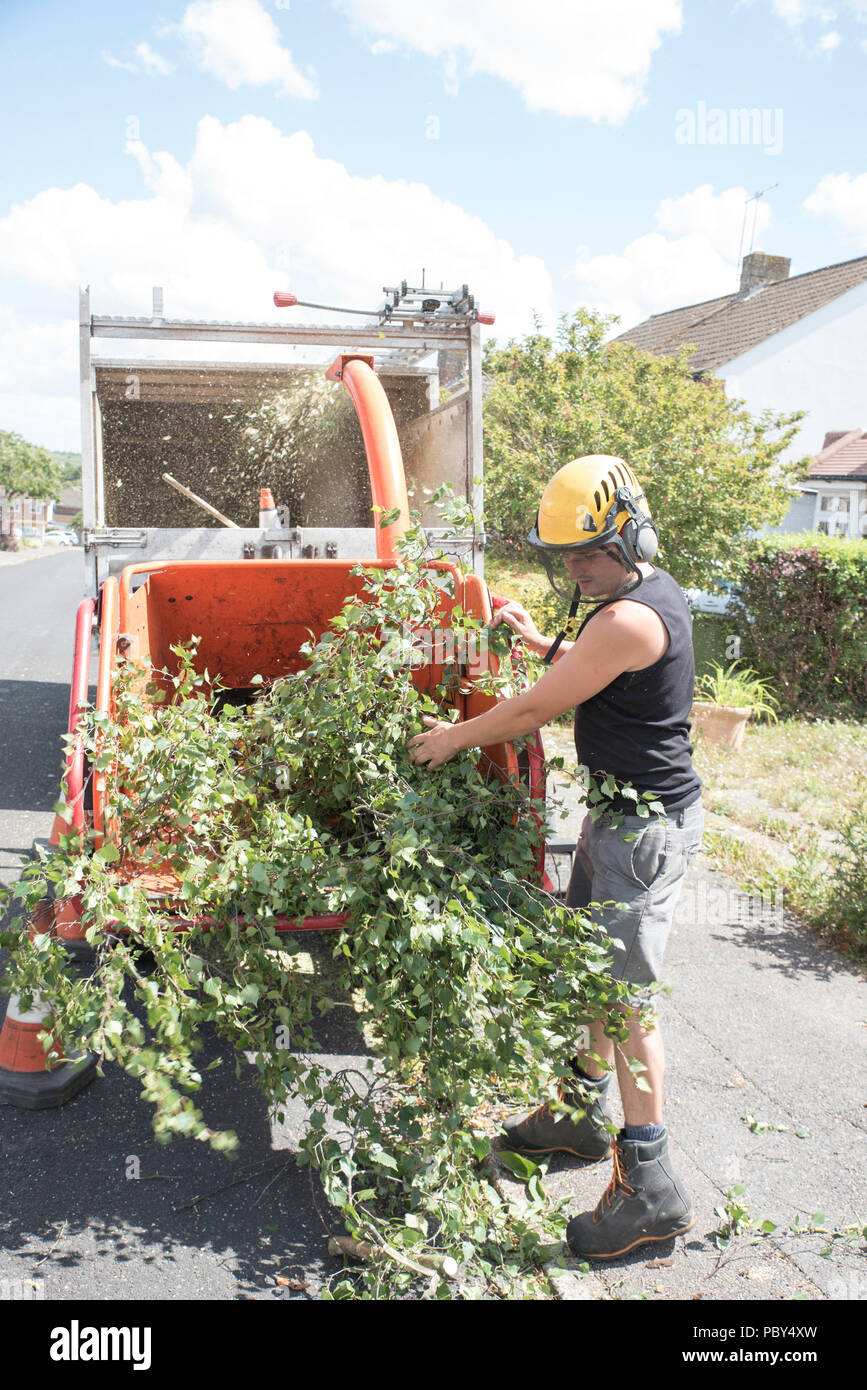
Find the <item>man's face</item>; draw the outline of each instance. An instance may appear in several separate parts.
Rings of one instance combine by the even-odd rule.
[[[568,552],[563,557],[565,566],[573,582],[578,582],[583,596],[605,598],[619,590],[631,578],[619,559],[617,549],[611,545],[582,552]]]

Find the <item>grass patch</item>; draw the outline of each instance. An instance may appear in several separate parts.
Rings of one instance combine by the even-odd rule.
[[[785,909],[856,962],[867,963],[867,798],[867,726],[859,722],[788,719],[777,724],[748,726],[742,749],[737,752],[699,738],[694,761],[705,786],[705,806],[742,828],[760,832],[764,843],[718,830],[706,831],[704,848],[712,865],[750,892],[781,895]],[[768,844],[769,840],[785,847],[791,862],[783,863]]]
[[[693,761],[711,797],[723,793],[747,792],[761,797],[760,817],[778,810],[799,813],[806,828],[816,826],[836,832],[846,814],[858,805],[867,777],[867,725],[859,722],[837,721],[812,721],[787,718],[774,725],[748,724],[742,748],[736,752],[699,737]]]

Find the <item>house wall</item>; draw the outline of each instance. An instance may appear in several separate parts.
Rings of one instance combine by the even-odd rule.
[[[17,496],[11,503],[5,496],[0,496],[0,533],[9,534],[15,529],[20,534],[23,527],[36,530],[41,538],[44,533],[46,524],[53,520],[54,502]]]
[[[801,494],[792,504],[780,527],[770,530],[791,532],[830,529],[832,534],[843,534],[855,538],[867,538],[867,485],[864,481],[811,479],[805,484],[811,490]],[[829,497],[848,498],[848,507],[844,515],[844,526],[828,526],[833,514],[823,508],[821,499]]]
[[[754,415],[767,408],[778,412],[802,409],[809,412],[785,458],[790,461],[814,455],[821,450],[826,431],[867,428],[867,383],[864,371],[865,346],[867,342],[867,283],[859,286],[720,368],[717,374],[725,380],[727,396],[742,398]]]
[[[788,512],[778,528],[770,528],[775,531],[779,530],[789,532],[809,531],[813,528],[816,497],[811,493],[802,493],[792,501]]]

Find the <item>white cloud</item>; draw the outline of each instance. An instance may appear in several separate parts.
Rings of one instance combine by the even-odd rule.
[[[811,22],[817,22],[825,24],[836,22],[841,16],[850,16],[858,22],[867,22],[867,0],[837,0],[837,3],[830,5],[819,0],[771,0],[772,11],[791,28],[796,30]]]
[[[836,19],[840,5],[830,6],[818,0],[772,0],[772,8],[775,14],[793,28],[797,28],[812,20],[817,20],[824,23],[832,22]],[[843,7],[858,12],[862,7],[858,0],[842,0]]]
[[[447,82],[454,89],[461,62],[469,76],[480,72],[500,79],[517,88],[530,109],[617,123],[625,119],[640,99],[652,56],[667,33],[679,33],[682,22],[681,0],[539,0],[529,6],[525,0],[425,0],[425,4],[407,4],[405,0],[333,0],[363,33],[380,35],[444,62]]]
[[[817,51],[821,53],[830,54],[834,52],[839,46],[842,40],[841,34],[836,31],[830,31],[820,38],[817,45]]]
[[[805,0],[772,0],[772,7],[775,13],[789,24],[795,26],[804,22],[808,18],[811,6]]]
[[[147,42],[141,42],[135,46],[135,53],[146,75],[169,75],[173,70],[172,65],[160,55],[153,50]]]
[[[275,287],[290,287],[303,299],[366,308],[381,304],[381,287],[407,278],[416,284],[423,265],[430,285],[468,283],[481,306],[498,312],[497,336],[528,332],[533,308],[553,323],[553,292],[549,274],[540,258],[520,255],[481,218],[439,197],[423,183],[353,176],[341,163],[319,157],[308,133],[285,135],[266,119],[248,116],[228,126],[209,116],[199,123],[194,151],[186,167],[168,152],[150,152],[138,141],[127,147],[142,171],[144,195],[127,201],[111,201],[86,184],[44,190],[0,219],[0,274],[57,294],[63,304],[73,306],[78,284],[92,284],[95,313],[149,314],[152,285],[164,286],[168,316],[256,321],[279,317],[270,300]],[[42,345],[35,337],[18,343],[11,331],[2,345],[2,359],[17,372],[13,396],[22,402],[18,415],[7,411],[8,427],[46,390]],[[50,372],[62,393],[74,392],[75,371],[69,366]],[[46,333],[62,331],[57,324],[43,326]]]
[[[825,175],[804,201],[804,208],[815,215],[826,216],[836,221],[841,232],[861,248],[867,250],[867,172],[855,176],[845,173]]]
[[[115,57],[107,50],[102,50],[100,55],[102,60],[108,65],[120,69],[132,72],[136,72],[139,70],[136,64],[129,61],[121,60]]]
[[[134,45],[134,60],[125,60],[119,59],[106,50],[102,50],[100,57],[110,66],[134,73],[143,73],[148,76],[166,76],[172,74],[173,66],[167,60],[153,50],[147,42],[142,42]]]
[[[80,427],[80,403],[75,387],[77,352],[77,324],[74,318],[51,322],[32,321],[10,306],[3,306],[0,310],[0,416],[5,428],[14,430],[30,441],[47,448],[66,449],[74,446]]]
[[[737,260],[748,191],[737,186],[716,194],[711,185],[703,185],[680,197],[663,199],[655,214],[656,229],[630,242],[622,252],[591,256],[586,248],[579,248],[578,260],[570,273],[578,282],[580,302],[604,312],[621,315],[620,332],[654,314],[735,292],[738,285]],[[766,200],[756,207],[756,237],[770,226],[771,216]],[[747,230],[751,236],[752,213]]]
[[[258,0],[196,0],[186,8],[179,25],[170,27],[172,32],[180,32],[190,45],[198,65],[205,71],[223,81],[233,90],[244,84],[257,86],[272,85],[298,99],[315,99],[318,95],[315,76],[309,68],[305,75],[296,65],[289,50],[283,47],[279,31],[274,21]]]

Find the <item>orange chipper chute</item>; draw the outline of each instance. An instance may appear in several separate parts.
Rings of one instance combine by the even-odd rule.
[[[368,354],[340,354],[325,373],[329,380],[342,381],[351,394],[361,428],[368,464],[373,506],[382,510],[375,514],[377,558],[391,560],[399,558],[396,540],[407,532],[409,524],[409,507],[402,456],[397,430],[387,396],[374,371],[374,357]],[[379,527],[379,517],[396,509],[401,513],[394,522],[385,527]]]

